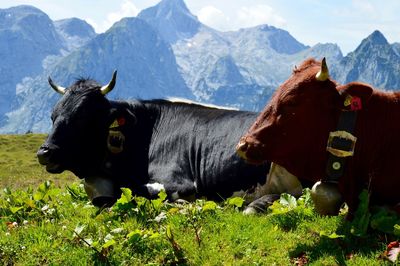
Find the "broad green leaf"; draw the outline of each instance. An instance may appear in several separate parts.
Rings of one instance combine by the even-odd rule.
[[[22,207],[10,207],[10,211],[14,214],[18,212],[20,210],[24,208]]]
[[[160,198],[158,199],[151,200],[151,202],[155,210],[159,211],[163,205],[163,202]]]
[[[95,241],[91,243],[91,246],[95,248],[99,248],[100,246],[100,245],[99,241]]]
[[[217,206],[217,204],[213,201],[206,201],[202,208],[203,211],[212,211],[216,210]]]
[[[105,249],[110,247],[116,244],[116,241],[114,239],[110,239],[112,240],[109,240],[102,245],[102,248]]]
[[[168,210],[169,215],[170,214],[174,214],[179,212],[181,210],[179,209],[180,208],[174,207]]]
[[[36,208],[35,201],[31,199],[29,199],[25,201],[25,205],[31,208]]]
[[[166,194],[165,190],[161,190],[158,194],[158,198],[162,201],[165,201],[167,198],[167,192]]]
[[[132,201],[133,197],[132,196],[132,191],[128,188],[121,188],[122,193],[121,197],[121,201],[122,200],[124,201],[120,203],[127,203],[131,201]]]
[[[38,190],[38,191],[44,193],[42,194],[46,194],[49,190],[51,186],[51,182],[47,180],[48,181],[46,181],[39,185]]]
[[[308,188],[304,188],[301,196],[297,201],[298,205],[301,205],[306,207],[313,206],[314,204],[311,197],[311,190]]]
[[[35,201],[39,201],[43,200],[43,199],[45,195],[45,193],[39,191],[37,192],[33,195],[33,197]]]
[[[283,193],[280,198],[279,203],[284,206],[288,208],[289,209],[293,209],[297,207],[297,201],[295,197],[289,194],[285,193]]]
[[[132,202],[133,197],[132,196],[132,191],[128,188],[121,188],[122,193],[120,198],[117,201],[113,208],[114,211],[119,211],[128,210],[132,208],[133,207]]]
[[[272,205],[268,207],[268,211],[269,209],[272,213],[273,214],[283,214],[289,212],[289,208],[286,208],[288,207],[282,205],[279,201],[274,201]]]
[[[229,198],[227,202],[229,204],[227,205],[238,207],[236,208],[241,208],[243,206],[244,200],[243,198],[239,197],[232,197],[234,198]]]
[[[149,239],[153,239],[160,238],[161,237],[160,233],[156,232],[152,233],[151,232],[151,236],[150,234]]]

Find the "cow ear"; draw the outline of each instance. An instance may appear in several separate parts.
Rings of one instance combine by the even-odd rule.
[[[373,88],[370,86],[366,84],[357,82],[352,82],[345,85],[339,86],[338,89],[339,92],[342,96],[345,103],[347,98],[348,99],[350,98],[348,97],[358,98],[361,100],[362,106],[366,106],[373,92]]]

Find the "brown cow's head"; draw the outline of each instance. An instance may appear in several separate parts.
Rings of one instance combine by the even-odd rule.
[[[323,177],[325,170],[327,156],[326,147],[329,132],[335,130],[346,94],[358,94],[363,95],[363,101],[373,92],[371,88],[359,83],[352,83],[345,86],[339,87],[336,82],[330,79],[325,59],[320,62],[310,59],[302,63],[300,67],[295,69],[290,78],[279,87],[266,107],[249,130],[246,135],[242,137],[237,147],[238,153],[249,162],[258,163],[268,160],[283,166],[290,172],[302,179],[314,181]]]

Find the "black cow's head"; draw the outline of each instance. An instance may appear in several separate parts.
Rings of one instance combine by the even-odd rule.
[[[47,139],[37,152],[38,159],[41,164],[46,166],[46,170],[51,173],[60,173],[65,170],[70,170],[80,178],[92,177],[100,174],[101,166],[105,156],[108,131],[108,127],[112,123],[113,119],[111,104],[104,96],[112,90],[115,85],[116,79],[116,70],[111,80],[107,85],[103,86],[92,80],[80,79],[67,89],[57,85],[49,77],[49,84],[55,91],[63,95],[54,108],[51,117],[53,123],[53,127]]]

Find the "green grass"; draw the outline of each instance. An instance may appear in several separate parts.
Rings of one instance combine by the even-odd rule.
[[[0,187],[21,188],[25,188],[30,186],[35,187],[46,180],[52,180],[57,185],[62,186],[76,181],[77,179],[72,173],[68,172],[58,175],[52,175],[46,172],[45,168],[39,165],[36,155],[37,150],[44,141],[46,136],[42,134],[27,134],[25,135],[0,135]]]
[[[0,190],[0,265],[266,265],[325,265],[391,265],[388,261],[380,258],[389,242],[396,238],[392,235],[386,235],[370,229],[364,237],[356,237],[350,231],[351,224],[345,220],[343,215],[335,217],[321,217],[315,213],[307,193],[297,202],[285,197],[271,207],[268,214],[245,216],[241,213],[242,208],[240,199],[228,201],[218,204],[198,199],[195,203],[177,204],[165,203],[165,195],[161,193],[159,199],[150,201],[142,198],[132,197],[129,190],[124,190],[121,198],[113,208],[100,210],[91,205],[78,179],[68,173],[59,177],[45,173],[41,166],[35,163],[35,154],[43,139],[44,135],[24,135],[22,136],[0,136],[1,158],[6,155],[10,158],[0,167],[1,183],[13,188]],[[57,182],[42,182],[47,179]],[[5,151],[3,147],[8,147],[9,152]],[[2,178],[9,175],[10,179]]]

